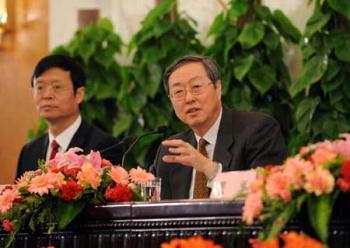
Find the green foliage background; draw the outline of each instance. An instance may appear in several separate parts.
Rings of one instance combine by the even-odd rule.
[[[76,58],[84,65],[87,75],[86,89],[87,95],[82,108],[83,117],[92,122],[121,139],[126,136],[136,136],[164,125],[168,127],[168,136],[185,128],[177,119],[162,85],[161,77],[166,67],[179,57],[186,54],[205,54],[215,59],[220,67],[223,79],[223,102],[228,106],[247,111],[264,111],[274,116],[280,123],[292,154],[303,144],[327,138],[334,138],[341,132],[350,131],[350,83],[346,81],[349,77],[350,49],[350,36],[349,29],[350,5],[346,1],[336,0],[316,1],[314,14],[308,21],[305,33],[302,35],[279,9],[273,12],[255,0],[231,0],[226,8],[216,16],[208,34],[215,41],[207,48],[197,39],[196,22],[184,13],[178,13],[176,0],[165,0],[146,16],[139,31],[134,35],[129,44],[124,44],[108,19],[102,19],[94,26],[89,26],[77,31],[69,43],[56,48],[52,52],[67,54]],[[156,134],[143,139],[127,159],[127,166],[141,165],[147,167],[153,160],[157,146],[164,137]],[[283,60],[282,43],[300,43],[303,54],[303,73],[297,81],[291,82],[289,71]],[[117,62],[116,56],[121,54],[123,46],[127,47],[132,61],[130,65],[122,65]]]

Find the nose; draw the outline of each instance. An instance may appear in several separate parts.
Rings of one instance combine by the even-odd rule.
[[[42,91],[42,94],[41,94],[43,98],[53,98],[54,92],[52,87],[50,86],[45,87]]]
[[[187,89],[185,92],[185,96],[183,97],[185,97],[185,101],[186,103],[190,103],[193,102],[195,98],[191,92]]]

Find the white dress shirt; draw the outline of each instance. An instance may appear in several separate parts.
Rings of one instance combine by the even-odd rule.
[[[46,161],[49,161],[50,156],[52,148],[51,147],[51,143],[54,139],[59,145],[58,153],[59,152],[65,152],[67,149],[74,135],[80,126],[82,122],[82,119],[80,115],[79,115],[75,121],[68,127],[62,132],[57,136],[55,138],[52,133],[49,130],[49,143],[46,155]]]
[[[219,114],[219,115],[217,119],[213,125],[202,138],[196,134],[195,133],[195,137],[197,142],[197,147],[198,145],[200,137],[201,138],[205,139],[208,143],[206,146],[206,150],[208,155],[208,159],[213,160],[214,150],[216,145],[218,132],[222,116],[222,107]],[[193,198],[193,194],[195,178],[196,171],[197,170],[193,169],[192,178],[189,195],[190,200],[191,199]],[[211,180],[208,180],[207,186],[210,188],[214,187],[213,186],[213,180],[215,179],[215,175]],[[217,173],[221,173],[222,171],[222,167],[221,163],[218,163],[219,169],[218,167]]]

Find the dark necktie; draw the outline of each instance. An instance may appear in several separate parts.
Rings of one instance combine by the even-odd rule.
[[[50,160],[54,158],[57,153],[60,146],[59,145],[55,140],[52,140],[51,145],[51,153],[49,158]]]
[[[204,173],[197,170],[196,171],[194,186],[193,197],[194,199],[207,198],[209,197],[209,190],[207,186],[207,179]],[[208,157],[208,155],[206,149],[206,145],[208,144],[206,140],[200,137],[198,149],[200,153],[206,157]]]

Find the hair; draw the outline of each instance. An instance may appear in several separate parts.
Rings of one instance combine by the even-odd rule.
[[[199,55],[187,55],[177,59],[177,60],[166,69],[163,75],[163,84],[165,89],[168,94],[169,92],[169,87],[168,82],[169,78],[173,72],[182,66],[189,63],[198,62],[202,63],[210,80],[215,84],[217,81],[221,80],[220,72],[219,71],[218,66],[215,61],[208,57]]]
[[[34,82],[34,80],[48,70],[52,68],[59,68],[65,71],[71,72],[70,73],[70,77],[73,83],[73,89],[75,94],[77,89],[84,86],[85,85],[86,77],[84,71],[82,67],[77,61],[70,57],[65,55],[50,55],[41,59],[36,66],[33,73],[31,80],[31,85],[33,88]]]

